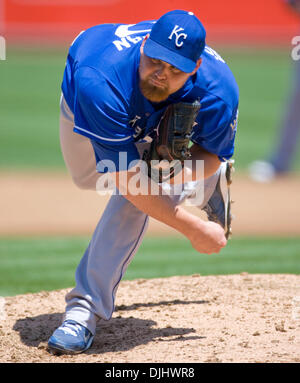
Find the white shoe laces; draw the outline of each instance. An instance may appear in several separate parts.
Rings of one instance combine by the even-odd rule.
[[[61,328],[63,332],[67,335],[78,336],[78,334],[81,328],[81,326],[80,324],[70,323],[65,323]]]

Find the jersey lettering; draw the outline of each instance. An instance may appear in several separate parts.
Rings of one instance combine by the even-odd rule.
[[[136,24],[126,24],[122,25],[119,25],[116,30],[114,35],[121,39],[113,41],[113,43],[119,51],[122,51],[124,47],[125,48],[129,48],[131,47],[131,43],[136,44],[142,40],[145,36],[146,35],[132,37],[132,35],[143,33],[152,31],[150,30],[152,29],[135,30],[131,30],[128,28],[135,26]]]
[[[117,40],[113,41],[113,43],[116,47],[119,50],[117,51],[122,51],[123,49],[123,47],[128,48],[132,47],[131,46],[131,44],[127,41],[125,37],[124,36],[121,40]]]
[[[213,49],[207,46],[206,45],[205,50],[206,52],[211,55],[217,60],[222,62],[225,63],[225,60]]]

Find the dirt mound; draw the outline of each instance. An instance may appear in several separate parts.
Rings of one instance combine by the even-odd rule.
[[[300,308],[295,307],[295,297],[300,295],[300,275],[254,275],[243,273],[239,275],[219,276],[204,276],[196,275],[147,280],[122,281],[117,294],[116,309],[110,321],[99,320],[93,345],[86,353],[74,356],[52,356],[47,350],[47,341],[52,332],[61,322],[65,304],[64,299],[67,290],[22,295],[6,298],[1,302],[2,310],[0,314],[0,362],[107,362],[111,363],[154,362],[300,362],[299,332]]]

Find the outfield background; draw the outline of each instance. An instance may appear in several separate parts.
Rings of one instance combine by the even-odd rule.
[[[0,0],[0,35],[6,39],[6,61],[0,61],[0,296],[71,287],[74,283],[74,271],[108,198],[76,190],[66,172],[60,152],[58,134],[58,105],[61,81],[69,44],[80,31],[95,24],[107,22],[120,22],[133,23],[143,19],[155,19],[168,10],[182,8],[182,2],[171,0],[161,3],[118,0],[62,0],[56,1]],[[240,88],[240,112],[235,156],[236,170],[233,188],[237,218],[234,224],[235,235],[224,250],[218,256],[207,256],[196,254],[185,239],[152,221],[148,235],[125,275],[128,279],[199,273],[205,275],[239,273],[245,271],[252,273],[300,273],[300,247],[300,176],[300,152],[298,151],[291,174],[287,177],[267,185],[254,184],[248,177],[247,168],[251,161],[267,156],[272,149],[293,80],[292,37],[299,34],[300,19],[280,0],[251,1],[246,3],[235,0],[207,2],[199,1],[185,1],[184,8],[192,11],[206,24],[208,43],[222,55],[232,69]]]

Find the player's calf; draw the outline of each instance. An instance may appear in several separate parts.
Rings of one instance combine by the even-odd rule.
[[[232,173],[234,170],[233,165],[234,161],[232,160],[221,163],[219,178],[214,191],[212,195],[206,205],[203,209],[207,214],[209,220],[218,223],[222,226],[225,231],[225,236],[227,240],[232,232],[231,227],[232,217],[231,210],[231,206],[232,202],[230,198],[230,185],[232,182]]]

